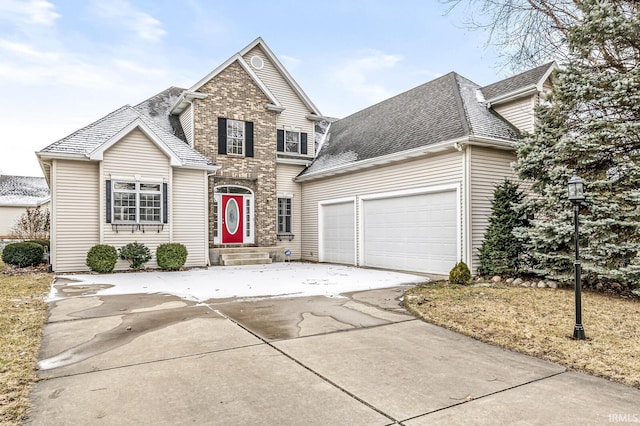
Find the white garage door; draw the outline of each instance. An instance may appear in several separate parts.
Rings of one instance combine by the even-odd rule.
[[[321,243],[320,261],[324,262],[348,264],[352,265],[355,264],[355,246],[354,213],[354,202],[345,202],[343,203],[321,205],[321,229],[320,233]]]
[[[388,198],[363,200],[363,265],[374,267],[442,274],[448,274],[457,259],[457,232],[456,191],[447,191]]]

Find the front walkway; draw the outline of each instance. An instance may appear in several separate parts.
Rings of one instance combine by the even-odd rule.
[[[210,424],[239,425],[264,424],[357,425],[488,424],[598,424],[640,418],[640,391],[586,375],[566,371],[562,366],[497,348],[417,320],[405,312],[399,301],[406,287],[354,291],[341,297],[312,296],[250,299],[184,299],[170,294],[95,294],[127,274],[96,276],[96,284],[60,283],[55,295],[66,295],[50,302],[50,319],[44,330],[39,377],[48,378],[35,384],[30,423],[36,425]],[[127,281],[131,288],[147,287],[149,293],[165,284],[155,273],[146,273],[142,284]],[[327,282],[297,274],[297,280],[312,286],[330,286]],[[214,280],[221,272],[214,267],[209,272],[212,291],[222,286]],[[341,269],[330,265],[313,265],[326,268],[324,277]],[[261,285],[237,280],[233,284],[238,288]],[[386,272],[368,271],[374,275],[389,277]],[[353,281],[362,270],[354,271]]]

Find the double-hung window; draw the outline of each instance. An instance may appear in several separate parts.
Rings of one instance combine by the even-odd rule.
[[[300,131],[295,131],[285,130],[284,134],[285,138],[285,152],[289,153],[293,153],[300,154]]]
[[[278,198],[277,234],[292,234],[292,198]]]
[[[227,154],[240,155],[244,155],[245,135],[245,122],[241,121],[227,119]]]
[[[162,183],[127,182],[119,181],[114,181],[112,188],[112,197],[113,221],[116,223],[162,223],[163,213],[163,198]]]

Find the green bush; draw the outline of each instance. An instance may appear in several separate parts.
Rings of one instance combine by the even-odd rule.
[[[120,258],[129,262],[131,269],[141,269],[145,263],[152,259],[152,256],[149,248],[142,243],[138,243],[137,241],[132,242],[118,249],[119,254]]]
[[[522,203],[524,196],[516,184],[506,180],[494,189],[492,205],[492,212],[489,218],[489,225],[485,233],[481,248],[479,250],[479,261],[478,273],[482,276],[489,276],[498,275],[509,277],[520,275],[527,267],[524,241],[513,232],[521,232],[529,226],[529,222],[524,214],[514,207]]]
[[[109,273],[113,270],[118,259],[118,254],[114,246],[98,244],[92,247],[89,251],[86,258],[86,265],[93,271],[101,273]]]
[[[29,240],[24,242],[30,242],[34,243],[39,244],[42,246],[43,246],[45,252],[48,252],[50,249],[50,241],[48,240],[43,240],[40,239],[36,240]]]
[[[186,262],[188,253],[186,248],[183,244],[177,243],[167,243],[159,246],[156,250],[156,256],[158,265],[163,269],[168,270],[178,270],[183,267]]]
[[[44,249],[42,245],[31,242],[21,242],[17,243],[8,244],[4,249],[2,253],[2,259],[4,263],[20,267],[35,266],[43,262]]]
[[[449,276],[449,282],[453,284],[457,284],[464,285],[471,283],[471,273],[468,267],[464,262],[460,261],[451,269]]]

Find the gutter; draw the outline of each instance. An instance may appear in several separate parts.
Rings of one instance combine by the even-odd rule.
[[[496,138],[476,136],[471,135],[449,140],[438,143],[384,156],[368,159],[334,167],[324,170],[307,174],[294,178],[294,182],[303,182],[352,172],[420,157],[429,154],[454,149],[460,152],[463,151],[465,146],[470,145],[474,146],[491,147],[504,150],[514,150],[516,146],[515,142]]]

